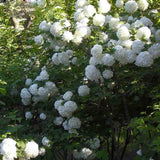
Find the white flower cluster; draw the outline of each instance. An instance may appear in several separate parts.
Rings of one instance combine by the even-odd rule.
[[[47,137],[43,137],[42,140],[42,144],[45,146],[50,147],[50,141]]]
[[[43,36],[41,35],[37,35],[39,36],[34,37],[34,40],[37,45],[42,45],[44,42]]]
[[[55,65],[64,64],[62,65],[68,66],[70,63],[70,57],[71,59],[73,55],[73,51],[71,50],[67,50],[66,52],[56,53],[55,52],[52,57],[52,61]]]
[[[69,133],[74,133],[78,134],[77,133],[76,129],[80,128],[81,124],[81,123],[80,119],[76,117],[72,117],[72,115],[77,109],[78,108],[76,102],[72,101],[71,100],[71,99],[73,95],[74,94],[70,91],[67,91],[63,96],[63,101],[62,99],[55,101],[54,106],[56,110],[57,110],[61,117],[56,117],[54,121],[54,124],[58,126],[60,126],[62,124],[64,129],[67,130],[68,130]],[[63,118],[67,118],[64,122],[64,119]]]
[[[29,141],[31,142],[27,142],[24,152],[25,152],[25,155],[27,160],[32,158],[36,158],[39,154],[39,147],[37,143],[33,141]]]
[[[94,149],[98,149],[100,146],[100,142],[99,138],[93,138],[95,139],[91,139],[89,142],[90,144],[90,148],[96,150]]]
[[[81,151],[77,151],[76,148],[73,152],[73,157],[76,159],[88,159],[90,155],[91,156],[93,152],[93,151],[88,148],[82,148]]]
[[[90,91],[90,88],[86,85],[81,85],[80,87],[79,85],[78,92],[79,96],[85,96],[89,95]]]
[[[28,119],[32,119],[33,116],[31,112],[27,111],[29,112],[25,112],[25,118]]]
[[[50,30],[50,28],[51,24],[46,22],[46,20],[45,20],[41,22],[39,26],[39,29],[43,31],[47,31],[46,32]]]
[[[3,155],[3,160],[14,160],[14,158],[17,158],[17,152],[16,143],[18,143],[14,140],[10,138],[7,138],[3,139],[3,140],[0,144],[0,154]]]
[[[27,78],[26,82],[29,88],[23,88],[21,91],[20,95],[22,99],[22,103],[25,105],[30,105],[33,100],[34,104],[38,103],[40,101],[44,101],[50,96],[52,96],[58,92],[58,88],[56,87],[55,83],[54,83],[50,81],[45,82],[45,83],[44,87],[39,87],[38,89],[38,85],[37,83],[33,83],[35,81],[45,81],[49,79],[49,76],[46,70],[47,69],[42,68],[42,70],[39,76],[37,76],[35,80],[31,83],[28,83],[28,79]]]

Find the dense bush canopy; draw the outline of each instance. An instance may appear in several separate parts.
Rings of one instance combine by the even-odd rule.
[[[130,160],[134,159],[147,160],[156,160],[160,159],[160,153],[159,149],[160,143],[160,60],[160,16],[159,12],[160,8],[160,4],[159,0],[71,0],[58,0],[54,1],[44,0],[35,0],[17,1],[7,0],[0,3],[0,91],[0,157],[4,160],[12,160],[16,159],[23,160],[31,159],[58,160],[90,159],[95,160]]]

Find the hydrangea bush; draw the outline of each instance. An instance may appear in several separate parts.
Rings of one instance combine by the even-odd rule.
[[[49,159],[82,159],[96,159],[123,160],[132,147],[131,142],[134,143],[133,138],[133,125],[127,127],[133,117],[139,116],[141,111],[152,112],[146,107],[158,101],[153,99],[153,91],[159,82],[159,77],[160,37],[160,30],[158,27],[156,19],[157,12],[150,0],[118,0],[114,1],[100,0],[76,0],[74,7],[65,1],[68,8],[61,18],[57,18],[43,19],[37,27],[38,33],[33,39],[36,46],[42,49],[42,57],[39,57],[39,67],[35,73],[28,74],[23,87],[20,92],[22,107],[23,118],[19,119],[15,117],[17,127],[16,133],[19,137],[14,139],[8,138],[3,138],[0,147],[0,152],[4,159],[9,156],[12,159],[19,157],[23,159],[29,159],[39,157]],[[48,1],[27,1],[32,5],[37,3],[38,7],[43,7],[47,6]],[[155,149],[146,159],[160,156]],[[27,70],[32,73],[32,69],[28,66]],[[138,145],[135,148],[140,156]],[[8,152],[7,146],[12,147]]]

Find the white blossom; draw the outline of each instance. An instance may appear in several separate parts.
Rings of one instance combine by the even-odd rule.
[[[99,0],[98,2],[99,8],[99,12],[102,13],[108,13],[110,11],[111,7],[110,3],[106,0]]]
[[[64,31],[62,38],[64,42],[65,41],[69,42],[73,39],[73,35],[72,32],[68,31]]]
[[[50,23],[47,23],[45,19],[44,21],[41,22],[39,26],[39,29],[45,31],[49,31],[50,29],[50,25],[51,27]]]
[[[115,62],[114,57],[111,55],[107,53],[103,56],[103,57],[102,61],[104,65],[108,66],[112,66]]]
[[[39,150],[39,154],[40,156],[44,156],[46,152],[45,148],[41,147]]]
[[[110,17],[109,24],[110,29],[115,30],[116,30],[120,27],[120,23],[118,22],[120,22],[119,18],[116,18],[112,17],[111,19]]]
[[[137,1],[131,0],[130,0],[126,2],[125,5],[125,10],[129,13],[135,13],[133,12],[137,11],[138,7],[137,3],[135,2]]]
[[[45,120],[46,119],[46,115],[43,113],[41,113],[39,117],[40,117],[41,120]]]
[[[97,82],[101,75],[99,70],[93,65],[88,65],[85,69],[85,75],[88,79],[92,81],[96,81]]]
[[[28,79],[30,78],[26,79],[25,84],[26,86],[30,86],[32,83],[32,79]]]
[[[72,129],[77,129],[81,127],[81,123],[80,119],[76,117],[71,117],[73,118],[69,119],[68,123],[68,127],[71,129],[74,128]]]
[[[26,99],[30,99],[31,98],[31,94],[29,92],[27,88],[24,88],[22,89],[20,94],[21,98]]]
[[[146,51],[142,52],[136,57],[136,59],[135,65],[136,65],[140,67],[150,67],[153,63],[153,58],[151,54],[150,56],[150,53]]]
[[[144,10],[148,9],[149,3],[148,4],[147,0],[139,0],[137,1],[138,7],[139,9],[143,11],[146,11]]]
[[[133,40],[132,46],[132,50],[134,53],[138,53],[141,52],[141,51],[144,47],[144,42],[140,40],[135,40],[134,42]]]
[[[92,5],[88,5],[84,7],[84,15],[87,17],[92,17],[96,12],[96,10],[94,6]]]
[[[66,101],[69,101],[73,95],[74,94],[70,91],[69,91],[65,92],[65,94],[63,95],[63,99]]]
[[[98,149],[100,146],[100,142],[99,138],[93,138],[95,139],[91,139],[90,142],[90,148],[96,150],[94,149]]]
[[[41,35],[37,35],[39,36],[34,37],[34,40],[37,45],[42,45],[44,43],[43,36]]]
[[[149,28],[147,27],[142,27],[138,29],[136,35],[137,40],[138,39],[142,39],[143,38],[147,40],[150,38],[151,34],[151,32]]]
[[[17,142],[11,138],[7,138],[3,139],[3,140],[0,144],[0,154],[3,155],[3,159],[6,160],[14,160],[14,158],[17,158],[17,151],[16,144]]]
[[[160,29],[158,29],[155,34],[155,38],[157,43],[160,43]]]
[[[81,151],[81,156],[82,158],[87,159],[93,152],[88,148],[83,148]]]
[[[25,118],[28,119],[32,119],[33,116],[31,112],[27,111],[29,112],[25,112]]]
[[[86,85],[81,85],[80,87],[79,85],[78,92],[79,96],[87,96],[90,92],[90,88]]]
[[[57,111],[58,109],[58,107],[62,105],[63,101],[62,99],[60,100],[55,101],[54,106]]]
[[[62,124],[63,120],[63,118],[61,117],[56,117],[54,121],[54,124],[58,126]]]
[[[52,58],[52,62],[56,65],[59,65],[60,63],[58,59],[58,53],[54,53],[56,54],[53,54]]]
[[[113,72],[109,70],[105,70],[105,72],[104,70],[102,74],[105,79],[109,79],[113,77]]]
[[[43,137],[42,140],[42,144],[45,146],[50,147],[50,141],[47,137]]]
[[[122,0],[116,0],[116,5],[118,8],[122,8],[124,4],[124,1]]]
[[[77,8],[75,9],[79,8],[83,8],[86,4],[87,6],[87,1],[85,0],[77,0],[76,3],[75,7]]]
[[[118,29],[117,34],[117,36],[121,41],[126,40],[128,40],[130,38],[130,34],[128,28],[124,26],[122,26]]]
[[[37,95],[38,93],[38,84],[33,84],[28,88],[30,89],[28,89],[31,94],[33,95]]]
[[[101,14],[96,14],[93,18],[93,24],[96,26],[103,26],[105,22],[105,16]]]
[[[152,55],[153,59],[159,58],[160,56],[160,43],[155,43],[157,44],[153,44],[148,50],[148,52]]]
[[[50,32],[53,36],[58,37],[61,35],[62,35],[62,31],[63,27],[60,22],[54,22],[52,26],[51,24],[50,31]]]
[[[37,143],[33,141],[29,141],[31,142],[27,142],[24,152],[25,152],[25,155],[27,159],[36,158],[38,156],[39,152],[39,147]]]

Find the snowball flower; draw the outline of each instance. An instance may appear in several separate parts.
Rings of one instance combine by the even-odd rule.
[[[110,29],[115,30],[117,30],[118,29],[120,25],[119,20],[120,22],[119,18],[116,18],[112,17],[114,18],[111,17],[109,21],[109,25]]]
[[[108,39],[108,35],[106,33],[102,32],[102,34],[101,32],[99,37],[100,41],[107,42]]]
[[[63,27],[60,22],[55,22],[55,24],[54,22],[52,26],[51,24],[50,31],[50,32],[53,36],[58,37],[62,34],[62,31]]]
[[[88,148],[83,148],[81,151],[81,157],[85,159],[87,159],[92,153],[92,151]]]
[[[58,109],[58,107],[62,105],[63,101],[64,100],[57,100],[56,102],[55,100],[54,106],[57,111]]]
[[[88,65],[85,69],[85,75],[88,79],[92,81],[96,81],[97,82],[101,75],[99,70],[93,65]]]
[[[160,43],[160,29],[158,29],[155,34],[155,38],[157,43]]]
[[[91,49],[91,55],[96,57],[97,54],[102,54],[103,50],[103,49],[102,45],[99,45],[98,44],[94,45]]]
[[[103,64],[107,66],[112,66],[115,62],[114,57],[111,55],[107,53],[103,56],[102,60]]]
[[[0,144],[0,154],[4,155],[3,156],[3,159],[6,160],[14,160],[14,158],[17,158],[17,154],[16,150],[17,152],[16,144],[17,142],[11,138],[7,138],[3,139],[3,140]]]
[[[64,103],[65,110],[68,112],[74,112],[77,108],[77,104],[73,101],[68,101]]]
[[[60,63],[58,59],[58,53],[54,53],[56,54],[53,54],[52,58],[52,62],[56,65],[59,65]]]
[[[77,63],[77,57],[73,57],[72,60],[72,64],[76,65]]]
[[[24,106],[25,104],[26,106],[30,104],[31,104],[31,99],[28,99],[22,98],[22,100],[21,100]]]
[[[77,8],[75,9],[80,8],[81,8],[85,6],[86,4],[87,6],[87,1],[85,0],[77,0],[76,3],[75,7]]]
[[[27,88],[24,88],[22,89],[20,94],[21,98],[26,99],[30,99],[31,98],[31,94],[29,92]]]
[[[133,40],[132,46],[132,50],[134,53],[138,53],[141,52],[141,51],[144,47],[144,42],[140,40],[135,40],[134,42]]]
[[[67,53],[65,52],[60,52],[62,53],[58,53],[58,59],[60,63],[66,66],[69,65],[69,57]]]
[[[41,22],[39,26],[39,29],[45,31],[49,31],[50,29],[50,23],[47,23],[45,19],[44,21]]]
[[[26,79],[25,84],[26,86],[30,86],[32,84],[32,80],[30,79]]]
[[[111,7],[111,6],[107,0],[99,0],[98,4],[99,6],[99,12],[102,13],[108,13],[110,11]]]
[[[34,37],[34,40],[37,45],[42,45],[44,43],[43,36],[41,35],[37,35],[39,36]]]
[[[138,29],[136,35],[137,40],[138,39],[142,39],[143,38],[147,40],[150,38],[151,34],[151,30],[147,27],[142,27]]]
[[[148,52],[152,55],[153,59],[159,58],[160,56],[160,43],[155,43],[157,44],[153,44],[148,50]]]
[[[33,141],[29,141],[31,142],[27,142],[26,146],[24,151],[27,159],[29,159],[37,157],[39,153],[39,148],[38,144]]]
[[[64,100],[69,101],[73,95],[74,94],[70,91],[67,91],[63,96],[63,98]]]
[[[125,26],[123,26],[119,28],[117,32],[117,36],[119,39],[119,40],[123,41],[124,40],[128,40],[130,38],[130,34],[128,28]]]
[[[150,67],[153,63],[153,58],[151,54],[149,52],[145,51],[146,52],[141,52],[136,58],[135,66],[136,65],[140,67]]]
[[[37,95],[38,93],[38,84],[33,84],[28,88],[30,89],[28,89],[31,94],[33,95]]]
[[[100,147],[100,142],[99,138],[93,138],[95,139],[91,139],[90,142],[90,148],[92,149],[96,149]]]
[[[148,9],[149,3],[148,4],[147,0],[139,0],[137,1],[138,7],[139,9],[143,11],[146,11],[144,10]]]
[[[96,26],[103,26],[105,22],[105,16],[101,14],[96,14],[93,18],[93,24]]]
[[[42,140],[42,144],[45,146],[50,147],[50,141],[47,137],[43,137]]]
[[[43,113],[40,114],[40,119],[43,120],[45,120],[46,119],[46,115]]]
[[[81,124],[81,123],[80,119],[76,117],[72,117],[70,120],[69,118],[68,125],[71,130],[72,128],[76,129],[80,128]]]
[[[79,96],[87,96],[90,92],[90,88],[86,85],[81,85],[80,87],[79,85],[78,92]]]
[[[105,79],[109,79],[113,77],[113,72],[109,70],[105,70],[105,72],[104,70],[102,74]]]
[[[62,124],[63,120],[63,118],[61,117],[56,117],[54,121],[54,124],[58,126]]]
[[[138,7],[137,3],[135,3],[137,2],[133,0],[129,0],[129,1],[125,3],[125,10],[129,13],[135,13],[133,12],[137,11]]]
[[[39,154],[40,156],[44,156],[46,152],[45,148],[41,147],[39,150]]]
[[[84,10],[84,15],[89,18],[90,17],[92,17],[96,12],[96,10],[94,6],[92,5],[89,5],[85,6],[83,10]]]
[[[136,155],[142,156],[142,152],[140,148],[136,153],[138,154]]]
[[[83,9],[78,9],[74,14],[74,20],[77,21],[81,21],[84,17],[85,19],[85,17]]]
[[[118,45],[119,44],[124,47],[128,49],[130,49],[132,45],[133,41],[129,39],[128,40],[120,41],[118,41]]]
[[[150,19],[144,16],[144,17],[141,18],[140,21],[141,22],[146,26],[152,27],[153,23]]]
[[[122,0],[116,0],[116,7],[121,8],[123,7],[124,3],[124,1]]]
[[[63,41],[65,41],[69,42],[73,39],[73,35],[72,32],[68,31],[64,31],[64,33],[62,37]]]
[[[54,95],[57,91],[58,93],[58,89],[55,84],[56,83],[50,82],[52,81],[48,81],[45,83],[45,87],[48,91],[49,95]]]
[[[32,119],[33,116],[31,112],[27,111],[29,112],[25,112],[25,118],[28,119]]]
[[[49,79],[49,75],[47,71],[45,69],[41,71],[39,76],[38,77],[37,76],[35,80],[40,81],[48,80]]]

